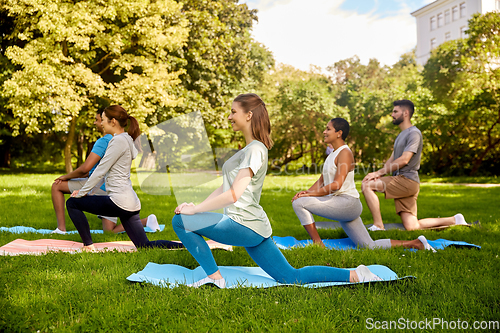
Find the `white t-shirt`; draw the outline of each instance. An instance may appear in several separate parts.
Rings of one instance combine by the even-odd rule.
[[[324,182],[323,187],[334,182],[335,175],[337,171],[337,165],[335,164],[335,160],[340,152],[344,149],[349,149],[347,145],[343,145],[332,152],[326,159],[323,168],[323,178]],[[354,170],[351,170],[347,175],[341,188],[333,193],[329,194],[329,196],[335,196],[343,194],[351,196],[359,199],[359,193],[356,188],[354,180]]]
[[[254,140],[238,152],[225,162],[222,168],[223,176],[223,192],[229,191],[240,169],[250,168],[254,175],[243,193],[237,201],[224,209],[224,213],[234,221],[249,228],[265,238],[270,237],[272,233],[272,229],[268,218],[262,207],[259,204],[263,185],[267,170],[268,158],[268,149],[261,141]]]

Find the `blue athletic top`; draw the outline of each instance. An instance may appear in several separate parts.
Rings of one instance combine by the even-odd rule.
[[[106,134],[105,136],[101,138],[96,141],[91,152],[97,154],[102,159],[107,149],[109,142],[113,137],[111,134]],[[100,160],[92,168],[89,172],[89,177],[90,177],[95,169],[99,164]],[[104,182],[103,184],[100,188],[104,191],[106,191],[105,184]]]

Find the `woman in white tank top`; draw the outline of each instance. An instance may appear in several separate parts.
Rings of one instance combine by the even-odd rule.
[[[361,247],[374,248],[390,248],[396,246],[411,248],[433,250],[423,235],[412,241],[404,241],[385,239],[373,241],[362,222],[360,216],[363,208],[359,198],[359,193],[356,188],[354,178],[354,172],[355,164],[353,154],[344,142],[349,132],[349,124],[344,118],[335,118],[328,122],[324,133],[324,143],[332,146],[334,150],[327,158],[324,164],[322,175],[308,190],[298,192],[292,199],[292,206],[300,221],[312,239],[314,243],[324,246],[316,228],[313,214],[333,220],[339,221],[345,232],[353,242]]]

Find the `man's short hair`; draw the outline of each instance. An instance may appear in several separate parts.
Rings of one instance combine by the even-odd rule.
[[[336,132],[337,131],[342,130],[342,138],[344,141],[347,137],[349,133],[349,124],[345,119],[341,118],[334,118],[330,120]]]
[[[104,111],[104,109],[98,109],[97,111],[97,115],[98,113],[102,118],[102,115]]]
[[[398,100],[393,102],[393,106],[398,106],[409,111],[410,115],[410,119],[411,118],[414,112],[414,103],[409,100]]]

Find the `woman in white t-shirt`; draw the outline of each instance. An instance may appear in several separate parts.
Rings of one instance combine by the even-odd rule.
[[[196,287],[208,283],[213,283],[221,288],[225,288],[225,281],[203,236],[225,244],[245,247],[250,256],[263,270],[280,283],[296,283],[301,284],[317,282],[344,282],[375,281],[381,279],[362,265],[355,270],[351,270],[321,266],[313,266],[296,269],[290,266],[271,238],[272,231],[269,219],[259,203],[268,162],[268,151],[272,146],[270,135],[270,123],[266,106],[257,94],[243,94],[235,97],[229,117],[233,130],[242,132],[245,138],[246,146],[228,160],[223,167],[223,185],[213,192],[208,198],[198,205],[183,203],[176,208],[172,222],[174,230],[184,245],[203,268],[207,277],[190,285]],[[224,214],[208,212],[224,207]]]
[[[416,240],[406,241],[383,239],[373,241],[362,222],[360,216],[363,208],[359,198],[359,193],[355,187],[354,176],[355,164],[353,154],[344,141],[349,133],[349,124],[344,118],[335,118],[328,122],[324,133],[324,142],[332,146],[334,150],[327,158],[324,163],[322,175],[308,190],[298,192],[292,199],[292,206],[299,220],[311,237],[314,243],[324,246],[316,228],[313,214],[333,220],[339,221],[345,232],[353,242],[361,247],[374,248],[389,248],[399,246],[407,248],[434,250],[428,243],[424,236],[419,236]]]

